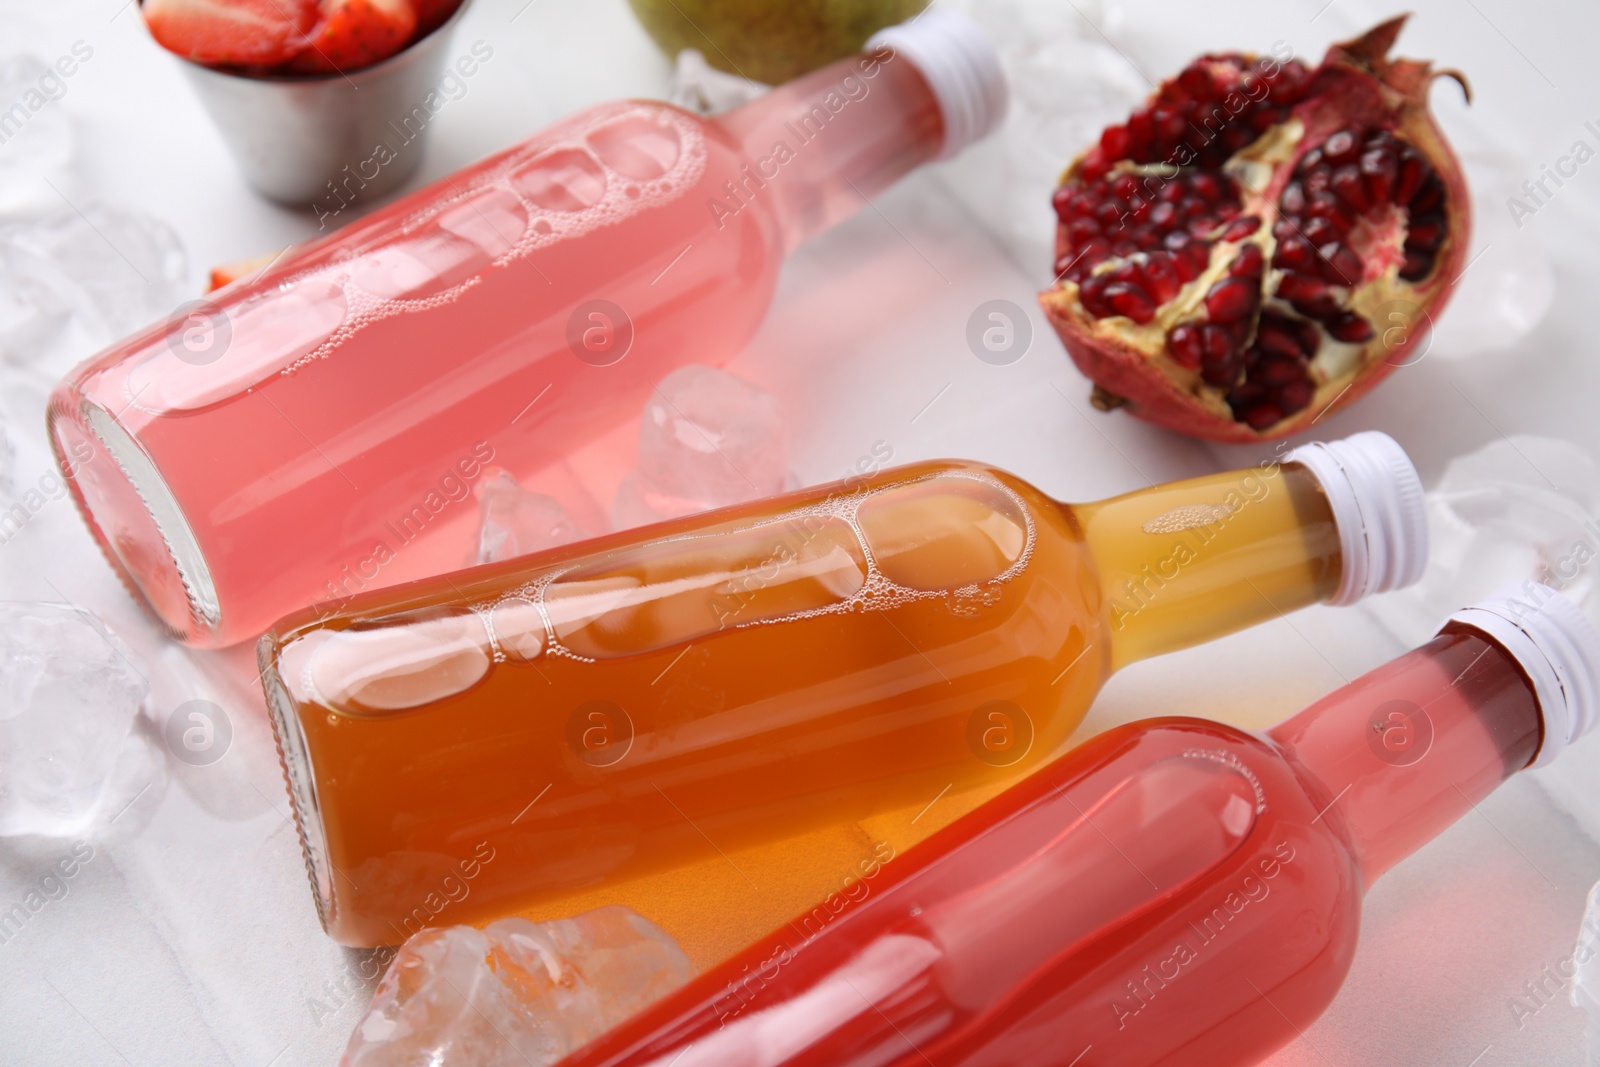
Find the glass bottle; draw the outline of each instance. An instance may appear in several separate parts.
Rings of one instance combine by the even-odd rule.
[[[259,660],[323,922],[334,938],[356,945],[401,940],[429,920],[426,899],[456,859],[487,842],[498,857],[451,912],[454,923],[755,843],[925,800],[1037,765],[1074,731],[1108,674],[1131,661],[1190,646],[1319,601],[1344,603],[1416,580],[1427,552],[1421,483],[1398,444],[1370,432],[1240,470],[1150,488],[1092,505],[1063,505],[1008,473],[967,461],[926,462],[589,541],[360,597],[330,614],[316,609],[284,621],[259,643]]]
[[[54,391],[47,418],[58,461],[109,562],[176,640],[218,647],[258,636],[278,617],[308,605],[457,568],[470,556],[477,520],[470,487],[490,464],[526,479],[638,411],[655,381],[685,362],[721,364],[741,348],[765,316],[785,253],[845,217],[920,163],[956,152],[994,127],[1005,109],[1005,84],[991,46],[965,17],[941,11],[878,34],[865,54],[839,61],[712,120],[651,100],[596,106],[282,257],[264,270],[120,343],[79,367]]]
[[[563,1062],[563,1067],[695,1067],[733,1063],[764,1067],[892,1067],[1056,1063],[1087,1067],[1238,1067],[1256,1063],[1297,1037],[1333,1001],[1355,953],[1362,895],[1379,876],[1458,820],[1518,769],[1549,761],[1600,717],[1600,637],[1574,605],[1549,588],[1530,584],[1456,614],[1431,642],[1346,685],[1262,737],[1201,719],[1159,718],[1132,723],[1095,738],[874,872],[867,893],[837,915],[823,909],[796,920]]]

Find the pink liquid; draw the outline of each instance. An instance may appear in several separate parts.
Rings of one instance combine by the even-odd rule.
[[[1511,656],[1476,632],[1453,624],[1433,641],[1325,698],[1264,737],[1196,719],[1153,719],[1113,730],[1069,754],[902,856],[869,865],[840,909],[817,908],[563,1062],[563,1067],[726,1067],[970,1067],[1044,1063],[1091,1067],[1222,1067],[1255,1063],[1293,1039],[1329,1005],[1352,962],[1363,890],[1385,870],[1440,832],[1534,756],[1540,717],[1530,688]]]
[[[53,441],[82,509],[113,564],[176,638],[217,647],[252,637],[288,612],[470,563],[479,520],[471,486],[491,466],[531,479],[577,445],[636,415],[654,383],[678,364],[725,362],[753,334],[770,301],[783,255],[800,240],[832,224],[940,148],[943,122],[927,84],[909,61],[886,54],[842,60],[713,122],[658,102],[622,102],[593,108],[299,250],[217,295],[213,306],[153,327],[85,363],[56,390],[50,412]]]

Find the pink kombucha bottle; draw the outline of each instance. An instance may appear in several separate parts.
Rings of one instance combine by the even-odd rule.
[[[1532,583],[1460,612],[1428,643],[1340,689],[1263,736],[1192,718],[1150,719],[1114,729],[1067,755],[901,856],[866,865],[843,907],[804,915],[575,1055],[561,1067],[925,1067],[972,1067],[1046,1063],[1084,1067],[1229,1067],[1256,1063],[1293,1039],[1329,1006],[1353,961],[1363,892],[1382,874],[1467,813],[1512,773],[1548,762],[1600,718],[1600,638],[1571,601]]]
[[[131,337],[81,366],[55,390],[48,414],[53,445],[82,512],[113,566],[174,638],[202,647],[238,643],[300,607],[459,567],[469,560],[478,522],[470,485],[490,464],[527,478],[639,410],[654,382],[684,362],[723,363],[747,341],[765,315],[785,253],[842,219],[920,163],[954,154],[996,126],[1006,102],[998,60],[973,23],[956,14],[933,10],[871,39],[866,49],[711,121],[660,102],[628,101],[594,107],[285,256],[262,273]]]

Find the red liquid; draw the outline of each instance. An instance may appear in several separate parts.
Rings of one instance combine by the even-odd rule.
[[[856,900],[836,915],[822,908],[793,922],[568,1060],[563,1067],[780,1067],[969,1067],[1051,1063],[1079,1067],[1212,1066],[1254,1063],[1291,1041],[1329,1005],[1351,964],[1363,891],[1380,873],[1444,829],[1531,759],[1538,745],[1539,715],[1531,689],[1510,655],[1474,631],[1453,624],[1427,645],[1355,681],[1263,737],[1205,721],[1158,718],[1128,725],[1095,739],[859,881]]]
[[[208,647],[252,637],[295,609],[458,568],[471,561],[479,525],[470,486],[491,463],[528,482],[583,442],[637,414],[650,388],[675,366],[727,361],[755,331],[770,300],[784,253],[936,153],[943,139],[942,119],[929,87],[910,62],[888,54],[842,60],[712,122],[661,103],[638,101],[596,107],[418,192],[218,293],[213,307],[149,328],[84,365],[55,391],[50,412],[53,442],[80,505],[113,565],[177,639]]]

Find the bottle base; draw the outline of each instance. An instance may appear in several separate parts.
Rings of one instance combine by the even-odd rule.
[[[80,512],[106,557],[135,598],[143,602],[171,638],[191,644],[204,644],[221,630],[222,617],[214,580],[192,528],[153,461],[110,412],[92,400],[63,390],[53,397],[47,413],[47,432],[58,463]]]

